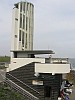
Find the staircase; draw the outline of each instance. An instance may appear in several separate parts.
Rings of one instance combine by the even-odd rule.
[[[40,91],[40,88],[36,85],[34,85],[33,86],[32,81],[38,79],[33,75],[35,74],[34,69],[34,67],[35,63],[33,62],[31,63],[30,63],[17,69],[11,71],[6,73],[6,77],[11,80],[18,85],[29,92],[30,93],[37,97],[41,100],[41,99],[43,95],[42,96],[43,92],[42,94],[42,86]]]
[[[11,89],[13,89],[19,92],[20,94],[22,94],[24,97],[28,98],[28,100],[39,100],[39,98],[38,98],[31,93],[21,87],[21,86],[18,85],[14,82],[7,78],[0,73],[0,74],[3,77],[4,81],[7,85],[10,86]],[[17,80],[17,81],[21,81],[15,78],[14,76],[15,80]],[[26,87],[31,88],[25,84],[24,85],[26,85]],[[31,89],[32,90],[32,88]],[[36,91],[34,90],[34,91]],[[13,77],[13,76],[12,77]],[[22,84],[23,84],[23,83]]]

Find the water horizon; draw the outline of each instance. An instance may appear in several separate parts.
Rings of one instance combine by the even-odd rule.
[[[69,58],[69,61],[71,65],[71,69],[74,70],[75,70],[75,58]]]

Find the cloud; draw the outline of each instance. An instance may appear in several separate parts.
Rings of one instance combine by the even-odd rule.
[[[34,13],[35,18],[34,23],[34,49],[49,49],[47,48],[54,50],[56,52],[56,56],[60,56],[61,57],[65,56],[70,57],[75,57],[75,47],[74,49],[75,42],[75,38],[74,40],[75,34],[75,0],[28,0],[28,1],[33,3],[34,5]],[[0,14],[1,12],[0,19],[0,48],[2,48],[0,51],[0,54],[3,54],[2,51],[3,47],[5,51],[5,53],[9,54],[10,48],[10,41],[12,18],[12,8],[14,7],[14,3],[20,2],[17,0],[11,0],[13,1],[7,0],[1,0],[0,5]],[[6,48],[5,46],[5,43],[8,44]]]

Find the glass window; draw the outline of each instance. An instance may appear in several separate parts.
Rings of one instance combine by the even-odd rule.
[[[15,38],[17,38],[17,35],[15,35]]]
[[[20,5],[20,12],[22,12],[22,2]]]
[[[22,34],[22,45],[24,48],[24,31]]]
[[[22,14],[20,14],[20,28],[22,28]]]
[[[21,29],[19,32],[19,41],[21,41]]]
[[[23,15],[23,29],[25,29],[25,15]]]
[[[27,11],[28,9],[28,2],[27,4]]]
[[[23,8],[24,14],[25,12],[25,2]]]
[[[16,21],[18,21],[18,18],[15,18]]]
[[[16,5],[15,3],[15,7],[18,8],[19,8],[17,3]]]
[[[27,34],[26,32],[26,37],[25,48],[27,48]]]
[[[27,16],[26,19],[26,29],[27,31],[28,20]]]
[[[29,17],[29,29],[31,26],[31,19]]]
[[[17,58],[17,52],[14,52],[14,58]],[[14,61],[14,63],[15,63],[15,62]]]

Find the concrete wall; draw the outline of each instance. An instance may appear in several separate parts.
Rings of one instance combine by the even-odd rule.
[[[70,71],[70,64],[48,64],[44,63],[46,64],[39,63],[35,63],[35,73],[47,73],[58,74],[56,73],[60,74],[65,73],[69,73]]]
[[[45,63],[45,59],[43,58],[12,58],[11,60],[11,64],[9,64],[9,68],[7,68],[7,72],[14,70],[23,66],[32,62],[40,62],[38,63],[42,62],[40,63]]]
[[[16,50],[18,47],[18,42],[17,42],[19,35],[18,37],[19,34],[18,33],[19,29],[18,24],[19,26],[19,21],[15,19],[19,19],[18,16],[19,18],[18,14],[19,16],[19,9],[15,8],[14,8],[12,12],[12,33],[11,37],[12,35],[11,40],[11,50]],[[16,37],[15,38],[15,36],[16,36]]]

